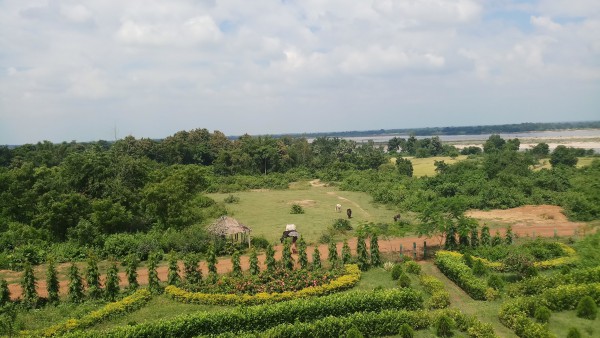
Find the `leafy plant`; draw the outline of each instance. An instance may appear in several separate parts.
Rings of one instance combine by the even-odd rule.
[[[356,326],[354,326],[347,330],[344,336],[346,338],[362,338],[364,337],[362,333],[360,332]]]
[[[265,259],[265,263],[267,270],[267,271],[271,272],[275,270],[276,264],[276,262],[274,256],[275,253],[273,248],[272,245],[269,245],[266,250],[265,254],[266,258]]]
[[[252,249],[250,253],[249,262],[249,266],[250,264],[249,270],[251,275],[258,275],[260,272],[258,259],[257,255],[256,250]]]
[[[414,336],[414,332],[413,328],[409,325],[405,323],[401,325],[399,332],[399,336],[403,338],[413,338]]]
[[[83,301],[84,297],[84,292],[82,280],[79,273],[79,270],[76,265],[72,263],[69,270],[69,281],[68,296],[70,301],[74,303],[79,303]]]
[[[240,198],[237,196],[230,194],[224,200],[225,203],[232,204],[236,204],[240,202]]]
[[[535,308],[534,317],[538,322],[543,323],[547,323],[549,320],[551,316],[551,311],[548,307],[541,305],[543,306],[538,306]]]
[[[337,219],[336,219],[332,225],[332,228],[336,231],[338,231],[343,232],[352,230],[352,227],[350,221],[351,220],[339,218]]]
[[[302,206],[298,204],[294,204],[291,206],[290,213],[291,214],[304,214],[305,212]]]
[[[56,264],[53,258],[48,259],[48,264],[46,274],[46,283],[48,295],[48,303],[57,303],[59,300],[59,283],[56,268]],[[2,304],[1,300],[0,304]]]
[[[348,240],[344,240],[342,250],[342,263],[345,264],[349,264],[352,262],[352,258],[350,248],[347,241]]]
[[[567,338],[580,338],[582,337],[581,334],[577,328],[573,327],[570,327],[567,336]]]
[[[407,288],[410,287],[411,282],[410,277],[405,273],[403,273],[399,276],[398,281],[398,285],[403,288]]]
[[[378,236],[376,234],[372,234],[374,235],[371,235],[370,243],[370,247],[371,265],[376,267],[381,266],[382,262],[381,261],[381,256],[379,248],[378,240]]]
[[[294,261],[293,261],[291,249],[290,245],[289,240],[285,240],[283,244],[282,259],[282,264],[284,268],[289,270],[293,270],[294,265]]]
[[[217,271],[216,264],[217,266],[216,248],[213,242],[211,244],[208,251],[207,263],[209,274],[213,275],[217,275]]]
[[[413,261],[408,261],[404,263],[405,268],[407,272],[413,274],[417,275],[420,274],[421,270],[421,266],[417,263]]]
[[[334,267],[338,266],[339,262],[338,254],[337,250],[337,246],[335,242],[330,242],[328,246],[328,260],[330,264],[330,266]]]
[[[117,264],[113,261],[107,272],[104,291],[104,295],[106,300],[111,301],[115,301],[118,296],[120,290],[119,287],[119,280]],[[149,272],[149,284],[150,282],[150,271]]]
[[[197,287],[201,283],[202,279],[202,274],[198,264],[200,260],[196,254],[187,254],[184,259],[184,270],[186,282],[188,286],[193,287]]]
[[[298,262],[300,266],[301,269],[307,269],[308,267],[308,259],[306,249],[307,251],[307,246],[305,241],[303,237],[299,237],[301,238],[298,241]]]
[[[86,275],[87,289],[88,296],[92,299],[98,299],[102,297],[102,290],[100,287],[100,276],[96,257],[91,254],[87,261]]]
[[[391,274],[392,280],[398,280],[400,276],[404,273],[402,266],[398,264],[395,264],[391,270]]]
[[[168,277],[167,281],[168,285],[179,285],[181,282],[181,278],[179,274],[179,267],[176,254],[173,252],[171,252],[168,257]]]
[[[242,275],[242,271],[240,259],[241,257],[239,251],[236,250],[231,257],[232,267],[232,276],[237,277],[241,276]]]
[[[130,291],[136,291],[139,286],[137,279],[138,274],[137,273],[137,269],[139,265],[139,261],[137,257],[134,255],[130,255],[126,260],[126,272],[128,283],[127,289]]]
[[[314,248],[312,259],[312,268],[315,269],[320,269],[322,265],[321,264],[321,258],[319,249],[317,245],[315,245]]]
[[[440,337],[451,337],[453,336],[453,332],[454,322],[448,315],[444,314],[440,316],[439,316],[436,322],[435,327],[436,335]]]
[[[502,290],[504,286],[504,282],[502,278],[497,274],[492,274],[488,277],[487,281],[487,285],[492,288],[496,290]]]
[[[365,238],[361,236],[360,235],[357,239],[357,261],[358,265],[362,272],[368,270],[369,266],[369,257],[368,252],[366,247]]]
[[[10,292],[7,281],[4,279],[0,279],[0,307],[2,307],[10,302]]]
[[[149,255],[148,260],[148,290],[153,294],[161,294],[163,290],[160,284],[160,282],[156,268],[160,260],[160,254],[155,252]],[[115,267],[115,274],[116,272],[116,265]],[[118,282],[117,285],[117,290],[118,288]],[[200,277],[201,279],[201,274]]]
[[[27,308],[33,309],[37,306],[39,297],[37,293],[36,288],[37,283],[34,275],[32,265],[28,262],[25,263],[24,271],[21,283],[22,291],[23,295],[22,300],[22,304]]]
[[[596,319],[598,308],[593,298],[589,296],[584,296],[579,302],[576,309],[576,313],[578,317],[592,320]]]

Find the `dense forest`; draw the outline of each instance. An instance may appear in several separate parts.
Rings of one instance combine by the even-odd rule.
[[[50,250],[61,260],[70,260],[85,256],[90,249],[102,256],[122,257],[134,251],[143,259],[151,251],[205,252],[208,239],[203,227],[210,221],[227,212],[225,206],[204,195],[210,192],[231,192],[256,188],[287,189],[289,182],[316,177],[338,185],[341,189],[363,191],[370,194],[375,202],[387,204],[398,210],[419,213],[425,225],[441,219],[458,219],[467,208],[508,208],[526,204],[553,204],[563,206],[571,219],[588,221],[600,218],[600,159],[583,168],[575,168],[578,156],[590,155],[589,151],[560,146],[550,153],[547,144],[541,143],[530,151],[519,152],[519,139],[505,140],[493,134],[482,148],[473,147],[462,151],[470,157],[453,165],[436,161],[437,176],[413,179],[409,156],[424,157],[442,155],[456,156],[460,152],[452,146],[442,145],[437,137],[422,139],[392,139],[387,148],[338,138],[320,137],[309,143],[306,138],[253,136],[245,135],[231,141],[221,132],[198,129],[177,133],[160,141],[128,137],[114,142],[68,143],[54,144],[50,142],[23,145],[15,148],[0,147],[0,264],[0,268],[19,268],[25,260],[40,262]],[[549,156],[552,169],[533,170],[533,164]]]

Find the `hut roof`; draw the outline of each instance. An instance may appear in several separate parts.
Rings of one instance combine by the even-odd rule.
[[[235,219],[231,217],[226,216],[222,216],[207,228],[209,232],[218,235],[232,235],[240,233],[248,233],[252,230],[250,228],[240,223]]]

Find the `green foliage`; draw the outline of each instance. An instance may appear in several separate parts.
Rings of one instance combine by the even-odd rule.
[[[81,303],[84,299],[84,290],[82,280],[77,267],[73,262],[69,269],[69,282],[68,293],[69,301],[73,303]],[[108,280],[107,283],[108,286]]]
[[[208,268],[209,274],[217,275],[217,269],[216,267],[217,263],[216,249],[213,243],[211,243],[208,253],[207,260],[206,260]]]
[[[127,289],[130,291],[136,291],[139,286],[137,279],[138,274],[137,273],[137,269],[139,265],[139,261],[136,256],[132,255],[130,256],[129,256],[125,262],[126,266],[126,272],[128,283]]]
[[[57,303],[59,300],[59,284],[56,267],[56,263],[53,259],[49,259],[48,261],[46,273],[46,285],[48,296],[48,303]],[[2,303],[0,300],[0,306]]]
[[[584,296],[578,303],[576,309],[576,313],[578,317],[592,320],[596,319],[598,311],[598,307],[594,299],[590,296]]]
[[[413,338],[414,336],[414,331],[412,327],[409,324],[405,323],[400,326],[399,335],[402,338]]]
[[[535,308],[534,317],[539,323],[547,323],[549,320],[551,316],[551,311],[548,307],[541,305],[542,306],[538,306]]]
[[[402,288],[409,288],[411,284],[411,282],[410,277],[405,273],[401,273],[398,279],[398,285]]]
[[[453,281],[475,300],[485,300],[486,285],[478,278],[474,276],[470,268],[464,264],[461,258],[455,256],[451,253],[441,251],[436,254],[435,263],[436,265],[444,275]]]
[[[269,241],[265,238],[261,236],[256,236],[251,238],[251,245],[253,248],[260,249],[266,249],[269,244]]]
[[[332,228],[336,231],[338,231],[343,232],[352,230],[352,227],[350,221],[351,220],[339,218],[337,219],[336,219],[332,225]]]
[[[381,256],[379,249],[378,238],[377,234],[372,234],[370,238],[370,256],[371,260],[370,264],[373,266],[378,267],[382,265]]]
[[[38,303],[39,297],[37,293],[36,288],[37,283],[33,272],[33,268],[30,263],[26,263],[25,266],[21,282],[22,294],[22,304],[27,308],[31,309],[36,308]]]
[[[403,267],[402,269],[402,265],[398,264],[397,264],[393,266],[391,270],[391,274],[392,280],[398,280],[401,275],[404,274]]]
[[[161,285],[160,286],[160,281],[158,277],[157,268],[159,262],[161,258],[161,254],[157,253],[151,253],[148,259],[148,290],[153,294],[160,294],[164,291]],[[199,277],[201,280],[201,273],[199,273]]]
[[[273,248],[272,245],[269,245],[266,250],[265,254],[266,258],[265,259],[265,263],[267,270],[267,271],[271,272],[275,270],[276,264],[276,262],[274,256],[275,253]]]
[[[505,237],[505,242],[507,245],[511,245],[513,243],[514,235],[512,231],[512,226],[509,225],[506,230]]]
[[[362,272],[368,270],[369,266],[369,255],[366,246],[365,238],[363,236],[359,236],[357,239],[357,261],[358,265]]]
[[[242,275],[242,271],[240,259],[241,257],[240,253],[236,250],[231,257],[232,267],[232,276],[237,277],[241,276]]]
[[[342,248],[342,263],[344,264],[348,264],[352,262],[352,260],[351,251],[348,243],[347,240],[344,240]]]
[[[343,337],[348,338],[362,338],[364,337],[360,331],[354,326],[349,329],[348,329]]]
[[[307,247],[306,243],[302,235],[298,241],[298,262],[300,266],[301,269],[306,269],[308,268]]]
[[[481,240],[481,245],[486,246],[492,245],[491,244],[491,239],[489,227],[486,225],[485,225],[482,227],[481,234],[480,242]]]
[[[284,268],[288,270],[293,270],[294,265],[294,261],[293,261],[291,249],[289,240],[285,240],[283,244],[282,258],[282,262],[281,262]]]
[[[168,277],[167,284],[170,285],[176,285],[174,286],[180,285],[181,281],[181,278],[179,274],[179,267],[176,254],[173,252],[171,252],[168,257]]]
[[[321,264],[321,258],[319,249],[317,245],[315,245],[312,257],[312,268],[315,269],[320,269],[322,265]]]
[[[249,266],[249,271],[251,275],[258,275],[260,271],[259,267],[259,263],[256,251],[255,249],[252,249],[250,253],[249,262],[250,268]]]
[[[503,290],[504,286],[504,281],[500,275],[496,274],[492,274],[488,277],[487,281],[487,285],[492,288],[496,290]]]
[[[477,259],[473,262],[472,266],[472,270],[474,275],[480,277],[486,275],[488,271],[487,267],[485,266],[481,260]]]
[[[498,229],[496,232],[493,238],[492,237],[491,245],[493,246],[497,246],[502,244],[502,242],[503,242]]]
[[[435,328],[436,334],[438,337],[452,337],[453,335],[453,329],[455,324],[453,320],[449,316],[445,315],[440,315],[442,316],[439,316],[435,324]]]
[[[111,302],[116,300],[119,294],[120,289],[119,286],[119,280],[117,264],[113,261],[110,266],[107,272],[104,290],[104,296],[106,300]],[[151,272],[149,269],[149,284],[151,280],[150,274],[151,276]]]
[[[97,259],[94,255],[90,255],[87,261],[86,273],[85,274],[86,278],[87,288],[88,297],[92,299],[98,299],[102,297],[102,290],[100,287],[100,275],[98,267]]]
[[[406,272],[417,275],[421,273],[421,266],[416,262],[412,261],[408,261],[404,263],[404,264],[406,271]]]
[[[184,259],[184,270],[185,278],[187,286],[192,288],[196,287],[200,284],[202,280],[202,276],[201,271],[199,267],[199,257],[194,254],[187,254]],[[232,261],[233,263],[233,256]]]
[[[581,338],[582,336],[578,329],[574,327],[570,327],[567,336],[567,338]]]
[[[330,242],[328,246],[328,260],[329,262],[331,267],[334,267],[339,266],[339,259],[337,250],[337,246],[335,242]]]
[[[0,279],[0,307],[4,306],[10,302],[10,290],[9,290],[7,281],[4,279]]]
[[[232,204],[236,204],[240,202],[240,198],[237,196],[230,194],[224,200],[225,203]]]
[[[568,148],[563,145],[558,145],[554,150],[551,155],[550,162],[553,167],[564,166],[571,167],[575,167],[578,161],[577,156],[573,148]]]
[[[305,213],[304,209],[301,205],[297,204],[293,204],[291,207],[290,212],[290,214],[303,214]]]
[[[411,177],[413,176],[413,167],[412,163],[409,159],[403,158],[397,158],[396,160],[396,164],[397,170],[400,175]]]

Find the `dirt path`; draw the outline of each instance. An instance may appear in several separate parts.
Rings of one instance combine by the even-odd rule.
[[[566,223],[557,225],[537,225],[519,224],[513,225],[513,232],[521,237],[534,236],[539,237],[568,236],[573,236],[576,231],[583,231],[583,226],[578,223],[572,223],[567,221]],[[439,237],[433,238],[405,237],[403,238],[394,238],[388,239],[380,238],[379,243],[381,253],[399,253],[401,246],[405,254],[413,255],[413,245],[416,244],[418,257],[422,257],[424,240],[428,247],[438,245],[443,242],[443,238]],[[230,258],[223,258],[218,260],[217,268],[218,274],[224,274],[232,271],[232,266]],[[8,286],[13,300],[21,297],[21,286],[17,283],[13,283]],[[148,272],[146,268],[140,268],[138,271],[138,280],[141,285],[146,285],[148,282]],[[168,269],[166,265],[158,266],[157,272],[161,281],[167,281]],[[45,280],[38,280],[37,285],[37,289],[40,296],[45,297],[47,294]],[[326,260],[328,256],[328,247],[325,243],[318,246],[322,260]],[[243,270],[249,269],[249,256],[244,254],[241,258],[241,265]],[[60,286],[60,294],[66,295],[68,288],[68,281],[61,281]],[[282,245],[275,246],[275,259],[280,260],[282,253]],[[348,242],[354,256],[356,253],[356,238],[352,238]],[[127,286],[127,281],[126,274],[122,271],[119,275],[121,286]],[[203,261],[199,264],[205,277],[208,273],[206,262]],[[306,250],[310,261],[312,258],[313,246],[309,246]],[[263,254],[258,256],[262,268],[264,268],[265,255]],[[337,243],[338,253],[340,253],[343,243]],[[14,272],[14,278],[20,278],[21,274]],[[499,229],[500,234],[504,235],[506,229]],[[183,265],[180,261],[180,269],[183,270]],[[493,231],[492,236],[496,233]],[[102,280],[106,276],[102,276]]]

